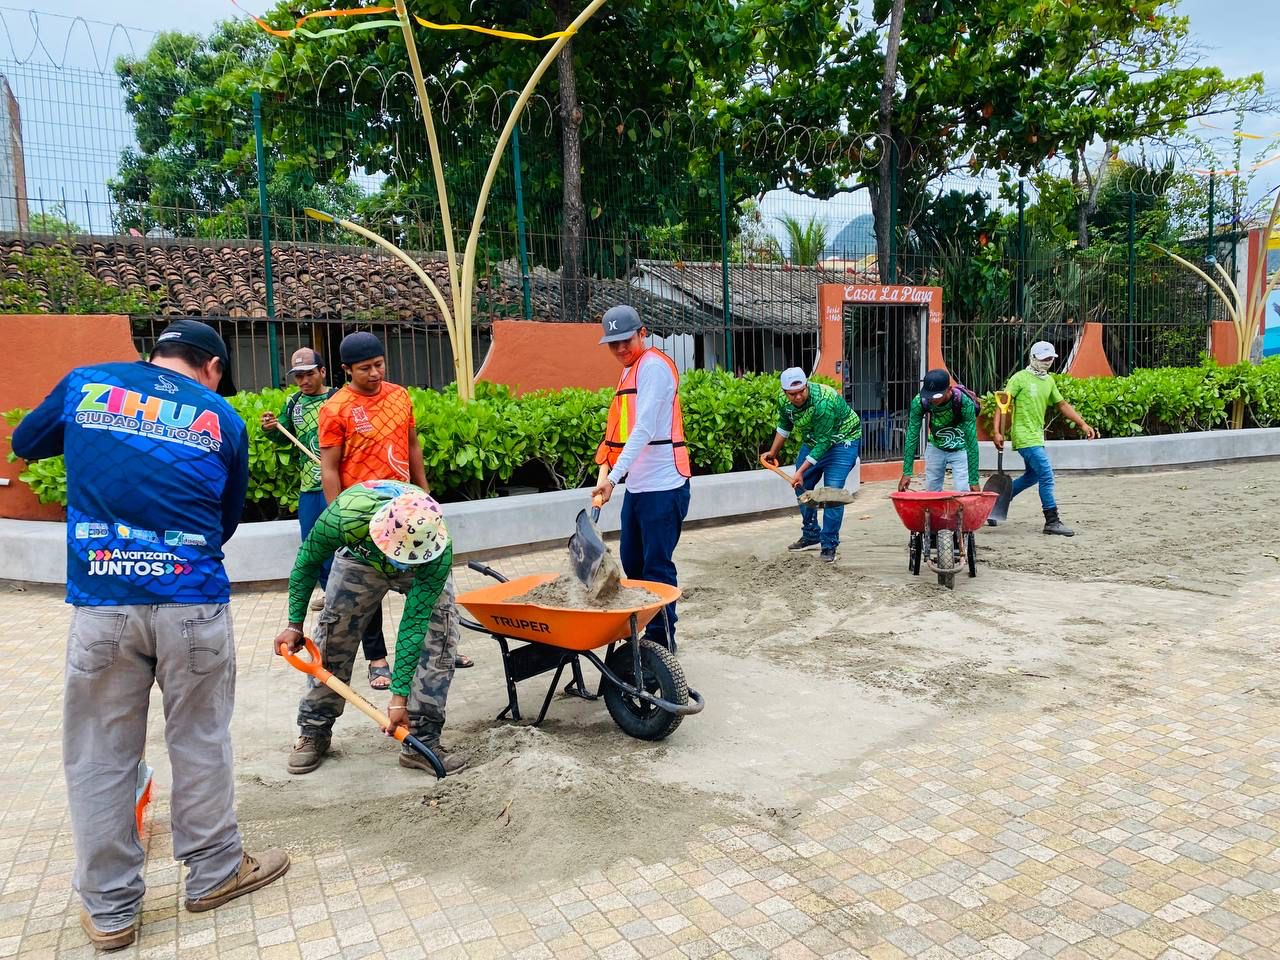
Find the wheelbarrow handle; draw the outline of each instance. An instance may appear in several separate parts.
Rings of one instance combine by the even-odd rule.
[[[483,575],[504,583],[509,579],[497,571],[483,563],[474,560],[467,562],[467,567],[472,570]]]
[[[318,682],[328,687],[358,709],[384,729],[391,726],[390,718],[352,690],[323,666],[319,649],[309,637],[304,637],[304,647],[310,659],[306,660],[289,651],[286,643],[279,644],[278,652],[290,665],[314,678]],[[424,743],[412,735],[406,727],[398,724],[391,733],[394,739],[406,745],[424,757],[432,767],[438,779],[445,778],[445,770],[441,761]]]

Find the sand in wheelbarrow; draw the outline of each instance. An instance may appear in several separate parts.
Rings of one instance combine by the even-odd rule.
[[[832,505],[842,505],[852,503],[856,494],[843,488],[835,488],[823,486],[806,492],[799,497],[801,504],[821,506]]]
[[[542,606],[591,610],[607,610],[634,609],[653,603],[656,595],[645,589],[623,586],[616,576],[609,578],[593,599],[587,589],[574,577],[561,574],[555,579],[534,588],[524,595],[512,598],[509,602],[538,604]]]

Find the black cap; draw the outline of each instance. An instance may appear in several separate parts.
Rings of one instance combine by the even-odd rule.
[[[341,342],[339,352],[341,364],[351,365],[378,357],[385,356],[385,350],[380,340],[374,335],[366,331],[359,331],[347,335]]]
[[[935,369],[927,372],[922,383],[921,396],[922,402],[927,403],[940,399],[945,395],[951,384],[951,377],[946,369]]]
[[[633,307],[624,304],[612,307],[604,313],[602,320],[603,335],[599,343],[604,344],[628,340],[640,330],[643,325],[637,312]]]
[[[219,395],[230,396],[237,392],[233,382],[229,354],[224,340],[212,327],[200,321],[189,319],[182,319],[173,322],[163,330],[156,340],[156,346],[170,342],[179,342],[204,352],[221,361],[221,378],[216,390]]]

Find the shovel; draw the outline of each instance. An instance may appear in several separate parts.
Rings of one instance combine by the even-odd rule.
[[[800,494],[798,498],[801,504],[814,506],[843,505],[854,502],[854,494],[842,488],[836,488],[823,486]],[[765,459],[765,455],[761,454],[759,460],[761,465],[775,473],[792,486],[793,477]]]
[[[304,645],[309,659],[304,659],[297,654],[289,652],[287,644],[282,643],[279,648],[280,655],[294,668],[314,678],[316,682],[327,686],[384,728],[390,725],[388,716],[375,708],[324,667],[319,649],[310,638],[304,638]],[[442,763],[435,753],[420,740],[412,735],[404,726],[399,726],[392,732],[393,737],[425,758],[433,769],[438,780],[444,778],[446,773]]]
[[[1013,492],[1013,482],[1011,477],[1003,471],[1003,449],[999,449],[997,459],[997,473],[989,478],[984,487],[984,492],[995,492],[998,498],[988,518],[988,525],[995,526],[1007,520],[1008,511]],[[1011,400],[1007,392],[997,391],[995,395],[998,411],[997,417],[1002,419],[996,427],[1003,426],[1002,418],[1007,417],[1011,408]]]
[[[600,572],[607,550],[606,546],[596,525],[603,503],[599,497],[593,497],[591,510],[583,509],[578,514],[575,522],[576,530],[567,543],[571,569],[576,578],[586,587],[589,595],[594,595],[593,587]]]

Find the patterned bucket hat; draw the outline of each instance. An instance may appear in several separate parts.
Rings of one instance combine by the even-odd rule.
[[[376,546],[393,562],[408,565],[418,565],[432,561],[441,555],[449,545],[450,539],[439,504],[429,495],[415,487],[387,502],[376,511],[369,523],[370,536]]]

